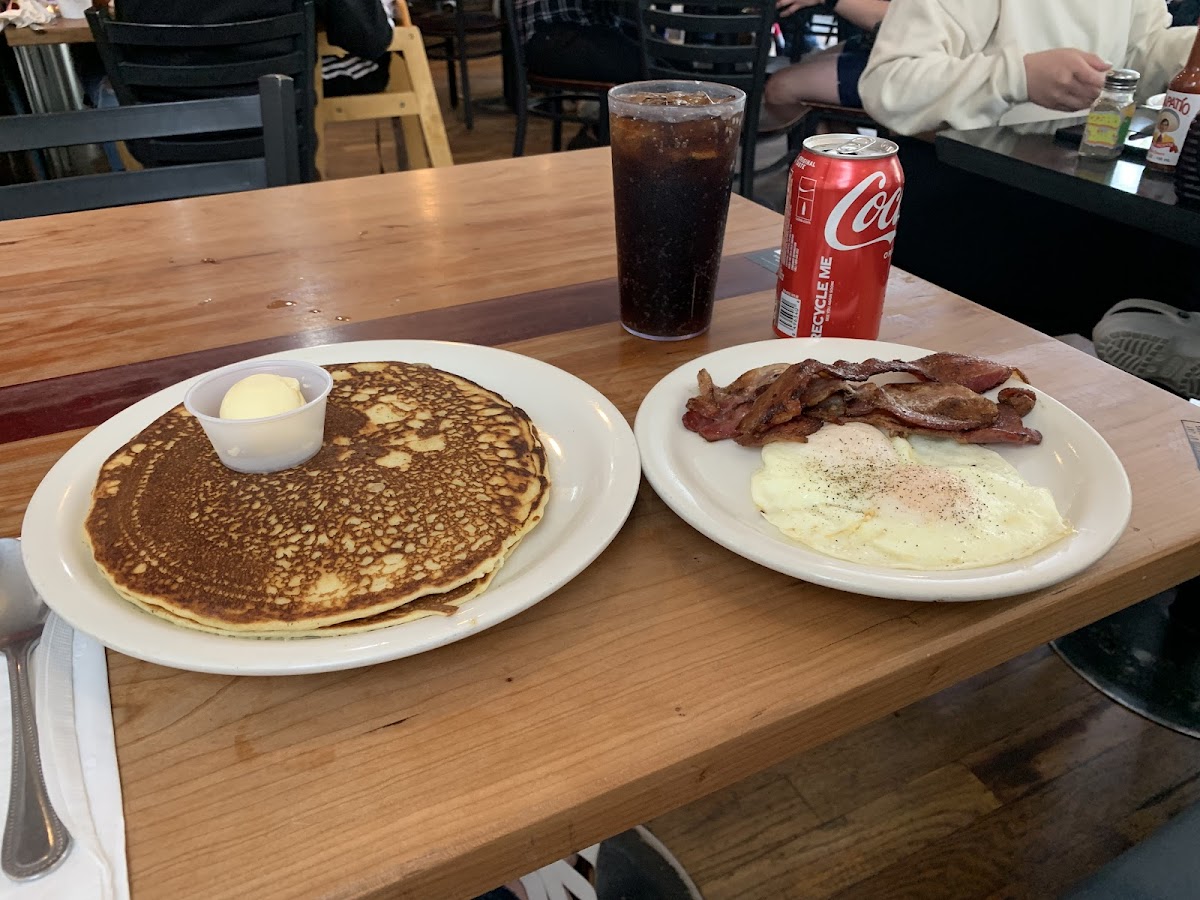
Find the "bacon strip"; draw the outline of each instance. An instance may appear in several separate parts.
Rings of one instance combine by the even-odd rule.
[[[759,393],[766,389],[782,372],[789,368],[787,364],[775,364],[748,371],[726,387],[722,388],[715,385],[707,370],[702,369],[698,374],[699,393],[687,401],[687,412],[683,417],[684,426],[711,441],[730,438],[735,435],[737,426]]]
[[[949,353],[934,353],[910,363],[900,363],[906,367],[890,370],[910,373],[923,380],[946,384],[956,384],[964,386],[977,393],[982,393],[1002,384],[1015,374],[1023,381],[1028,381],[1020,370],[981,358]]]
[[[778,440],[803,441],[827,422],[841,423],[855,421],[872,424],[893,435],[925,434],[947,436],[966,443],[1040,443],[1041,434],[1025,426],[1020,418],[1033,408],[1037,396],[1022,388],[1001,389],[995,402],[980,393],[1000,385],[1015,373],[1025,381],[1020,371],[988,360],[948,353],[936,353],[914,361],[868,359],[860,363],[806,361],[790,366],[778,364],[748,371],[724,389],[714,384],[707,370],[698,373],[699,393],[688,401],[683,425],[711,441],[732,438],[744,446],[758,446]],[[867,381],[871,376],[899,371],[917,376],[921,381],[883,384]]]
[[[1036,396],[1031,392],[1021,389],[1002,389],[998,396],[998,406],[999,412],[996,423],[991,427],[965,432],[959,440],[966,443],[1008,443],[1039,444],[1043,438],[1040,432],[1025,425],[1021,417],[1029,412],[1036,401]]]

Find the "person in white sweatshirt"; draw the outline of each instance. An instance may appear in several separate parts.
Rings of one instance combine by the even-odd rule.
[[[899,134],[915,134],[945,127],[964,129],[1047,120],[1086,110],[1100,93],[1106,71],[1114,67],[1130,67],[1140,71],[1139,100],[1162,91],[1186,60],[1197,28],[1169,28],[1172,20],[1164,0],[893,0],[858,86],[864,108],[881,124]]]

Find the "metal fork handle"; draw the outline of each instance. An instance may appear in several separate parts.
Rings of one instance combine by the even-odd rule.
[[[10,877],[17,880],[31,879],[48,871],[61,861],[70,845],[70,835],[52,807],[47,791],[41,763],[32,690],[29,681],[30,656],[38,638],[34,636],[7,649],[8,671],[12,697],[13,748],[11,789],[3,839],[0,849],[0,867]]]

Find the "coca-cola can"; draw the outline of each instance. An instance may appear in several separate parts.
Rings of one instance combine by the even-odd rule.
[[[878,336],[904,182],[896,143],[882,138],[844,134],[826,134],[807,138],[789,173],[773,325],[775,333],[782,337],[845,337],[874,339]]]

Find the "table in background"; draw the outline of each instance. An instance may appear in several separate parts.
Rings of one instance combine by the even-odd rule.
[[[58,18],[36,30],[29,27],[7,28],[2,32],[10,47],[53,46],[94,42],[87,20],[83,18],[70,19]]]
[[[1054,138],[1054,130],[1083,121],[1078,118],[1018,126],[1004,126],[964,131],[947,130],[939,133],[934,140],[938,158],[949,165],[1200,249],[1200,211],[1178,205],[1171,175],[1146,169],[1143,157],[1127,152],[1113,162],[1079,157],[1077,147]]]
[[[2,34],[14,53],[32,113],[44,113],[76,110],[85,108],[85,91],[76,72],[68,45],[94,43],[87,19],[67,19],[59,18],[35,30],[29,27],[6,27]],[[104,158],[102,153],[97,147],[72,147],[47,150],[46,155],[55,174],[60,176],[90,171],[97,160]]]
[[[1031,125],[942,132],[935,138],[938,157],[948,164],[1192,247],[1200,249],[1200,211],[1178,204],[1172,176],[1146,168],[1143,155],[1128,150],[1115,160],[1107,161],[1080,157],[1077,146],[1055,138],[1056,129],[1084,120],[1078,118]],[[1166,595],[1055,642],[1055,647],[1069,665],[1114,700],[1168,727],[1200,738],[1200,582],[1186,586],[1178,600]],[[1186,259],[1178,262],[1184,293],[1200,294],[1200,271],[1193,266],[1189,278]],[[1131,134],[1153,126],[1154,111],[1142,108],[1137,112]],[[1119,246],[1104,251],[1120,253]]]
[[[981,603],[922,604],[866,598],[806,584],[755,565],[700,536],[643,486],[628,523],[605,553],[572,582],[522,615],[458,644],[371,668],[309,676],[242,678],[175,671],[110,652],[109,661],[133,892],[136,898],[466,897],[749,775],[1200,573],[1200,476],[1179,420],[1199,418],[1193,406],[1084,354],[902,272],[893,271],[882,339],[994,357],[1015,365],[1099,430],[1128,468],[1135,501],[1129,530],[1106,557],[1074,579],[1035,594]],[[631,419],[647,390],[676,366],[711,350],[770,337],[774,278],[746,254],[779,246],[780,216],[733,197],[714,324],[707,336],[666,346],[629,337],[617,325],[610,155],[598,149],[0,224],[0,436],[0,535],[17,535],[24,507],[43,473],[91,424],[138,395],[237,355],[365,337],[451,339],[500,345],[559,366],[598,387]]]

